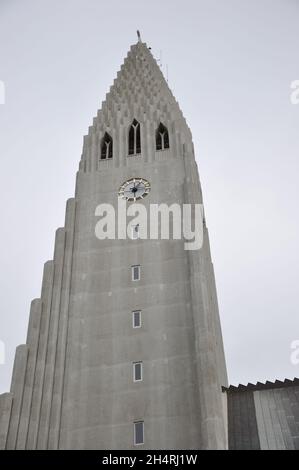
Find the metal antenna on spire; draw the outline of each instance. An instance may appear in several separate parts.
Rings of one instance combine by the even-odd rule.
[[[156,59],[158,64],[159,64],[160,68],[164,67],[163,66],[162,61],[162,50],[160,50],[160,54],[159,59]]]
[[[141,35],[139,30],[137,30],[138,42],[142,42],[141,39]]]

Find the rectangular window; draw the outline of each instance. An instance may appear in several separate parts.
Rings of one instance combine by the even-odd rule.
[[[134,382],[142,381],[142,362],[135,362],[137,363],[133,363],[133,374]]]
[[[134,265],[136,266],[132,266],[132,280],[135,281],[139,281],[140,279],[140,265]]]
[[[135,422],[134,425],[134,445],[139,445],[144,444],[144,422],[142,421],[138,422]]]
[[[140,328],[141,326],[141,311],[134,311],[132,312],[133,328]]]
[[[139,225],[134,225],[136,226],[132,226],[132,239],[134,240],[139,239],[140,235],[139,229]]]

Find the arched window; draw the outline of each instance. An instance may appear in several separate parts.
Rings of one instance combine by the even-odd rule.
[[[156,132],[156,150],[162,150],[169,149],[169,134],[167,129],[161,122]]]
[[[140,154],[141,152],[141,143],[140,128],[140,124],[135,118],[129,130],[129,147],[128,151],[129,155],[133,155]]]
[[[111,159],[113,156],[113,140],[111,136],[106,132],[102,140],[101,149],[101,159]]]

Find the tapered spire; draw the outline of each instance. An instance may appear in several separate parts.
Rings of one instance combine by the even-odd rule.
[[[177,147],[177,153],[182,153],[179,145],[191,141],[191,134],[181,110],[167,83],[163,74],[149,47],[142,40],[138,30],[140,40],[136,44],[132,45],[114,81],[89,129],[88,135],[84,139],[84,144],[80,168],[87,172],[99,169],[99,156],[101,152],[102,139],[107,131],[115,141],[119,142],[119,146],[114,146],[114,158],[110,165],[124,165],[127,144],[123,140],[131,123],[135,119],[142,124],[143,130],[148,126],[154,126],[151,135],[153,135],[161,122],[173,129],[174,135],[179,130],[181,142]],[[143,135],[143,149],[146,153],[147,140]],[[154,145],[148,146],[153,152]]]

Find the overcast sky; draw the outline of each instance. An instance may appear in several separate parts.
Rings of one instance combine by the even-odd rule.
[[[74,194],[75,175],[82,150],[82,139],[115,77],[131,44],[136,42],[136,28],[141,30],[143,40],[150,46],[156,58],[162,53],[163,71],[168,65],[170,86],[179,102],[193,134],[202,185],[214,264],[230,382],[235,384],[299,376],[299,366],[291,365],[291,342],[299,338],[299,266],[298,243],[299,106],[290,103],[291,82],[299,78],[299,0],[293,0],[108,0],[0,0],[0,79],[6,86],[6,102],[0,105],[0,152],[1,158],[0,187],[1,205],[0,338],[6,345],[6,363],[0,366],[0,393],[9,390],[15,346],[25,341],[31,299],[39,297],[44,262],[53,256],[55,230],[64,223],[65,201]]]

